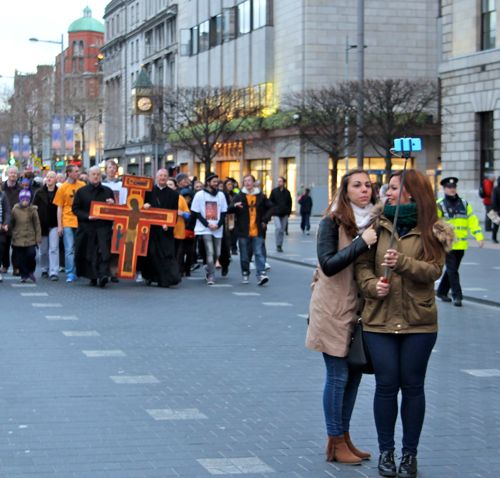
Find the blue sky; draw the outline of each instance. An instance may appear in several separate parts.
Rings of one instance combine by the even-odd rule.
[[[67,47],[67,30],[71,22],[83,16],[83,10],[87,5],[91,8],[93,17],[102,21],[105,7],[111,0],[88,0],[83,2],[63,0],[8,0],[2,3],[2,25],[0,29],[0,45],[2,45],[2,51],[0,55],[0,73],[3,77],[14,76],[15,70],[24,73],[35,72],[37,64],[54,64],[55,56],[60,52],[60,46],[40,43],[29,42],[29,37],[36,37],[42,39],[59,41],[63,32],[65,36],[65,47]],[[0,78],[0,90],[12,87],[12,79],[6,78]]]

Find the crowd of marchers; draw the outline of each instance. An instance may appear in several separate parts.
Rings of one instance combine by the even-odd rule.
[[[255,268],[257,284],[261,286],[269,282],[266,241],[267,226],[274,220],[276,236],[276,250],[283,253],[283,241],[288,228],[288,219],[292,211],[292,199],[284,178],[280,177],[269,197],[264,194],[257,179],[250,174],[244,176],[241,187],[234,178],[219,178],[216,174],[208,173],[204,182],[183,172],[170,177],[164,168],[156,172],[153,189],[145,193],[143,209],[155,208],[177,211],[176,226],[151,226],[149,230],[147,256],[138,258],[136,281],[166,287],[177,285],[194,270],[204,265],[206,284],[213,285],[218,275],[227,276],[234,255],[239,257],[242,284],[249,284],[251,272]],[[82,173],[77,165],[68,165],[64,175],[48,170],[43,178],[34,176],[32,172],[25,172],[21,178],[17,167],[9,167],[0,192],[0,256],[2,260],[2,275],[10,271],[23,282],[36,280],[36,270],[44,278],[57,282],[63,273],[66,282],[71,283],[81,278],[87,278],[90,285],[104,287],[111,282],[117,282],[118,255],[110,253],[114,222],[91,216],[91,205],[93,201],[122,205],[126,204],[128,192],[118,174],[118,165],[112,160],[107,160],[104,172],[97,165]],[[303,232],[309,235],[312,204],[309,190],[305,190],[299,199],[303,218]]]

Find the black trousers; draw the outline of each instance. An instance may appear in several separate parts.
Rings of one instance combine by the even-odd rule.
[[[9,270],[11,263],[11,246],[12,238],[11,234],[5,234],[4,236],[5,238],[2,255],[1,257],[2,267]],[[17,269],[18,267],[15,261],[14,254],[12,254],[12,263],[13,269]]]
[[[25,279],[35,272],[36,266],[36,246],[31,246],[23,247],[13,246],[13,263],[15,262],[19,268],[21,278]]]
[[[446,257],[446,266],[445,271],[441,279],[437,292],[438,295],[447,295],[451,288],[452,298],[462,300],[463,297],[460,283],[459,268],[465,252],[464,250],[451,250]]]

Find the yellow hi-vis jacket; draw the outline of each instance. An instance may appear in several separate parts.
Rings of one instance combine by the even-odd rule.
[[[438,217],[443,219],[448,223],[453,226],[456,239],[452,247],[453,250],[466,250],[468,247],[468,238],[469,232],[478,242],[484,239],[478,218],[473,212],[472,208],[466,200],[457,197],[457,201],[449,202],[445,196],[437,200]]]

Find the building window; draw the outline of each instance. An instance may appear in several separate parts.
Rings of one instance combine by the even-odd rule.
[[[253,25],[252,29],[254,30],[267,25],[271,25],[271,10],[272,0],[253,0]]]
[[[233,8],[227,8],[223,10],[223,41],[225,42],[233,40],[236,36],[236,10],[233,6]]]
[[[251,5],[250,0],[246,0],[238,5],[237,6],[237,13],[238,35],[241,35],[249,33],[251,29]]]
[[[481,3],[482,7],[481,12],[481,50],[485,50],[495,48],[496,42],[496,13],[495,0],[482,0]]]
[[[222,42],[223,31],[222,30],[222,14],[212,17],[210,21],[210,47],[214,47],[220,45]]]
[[[199,30],[198,26],[194,26],[196,27],[191,28],[191,54],[194,55],[198,54],[199,48],[199,43],[198,30]]]
[[[494,124],[493,111],[478,113],[479,124],[480,158],[480,177],[483,178],[485,174],[494,170]]]
[[[209,40],[209,28],[210,22],[207,20],[199,25],[199,52],[203,52],[208,50],[210,45]]]
[[[166,29],[167,27],[166,42],[166,46],[173,45],[176,41],[176,23],[175,19],[176,18],[167,20]]]

